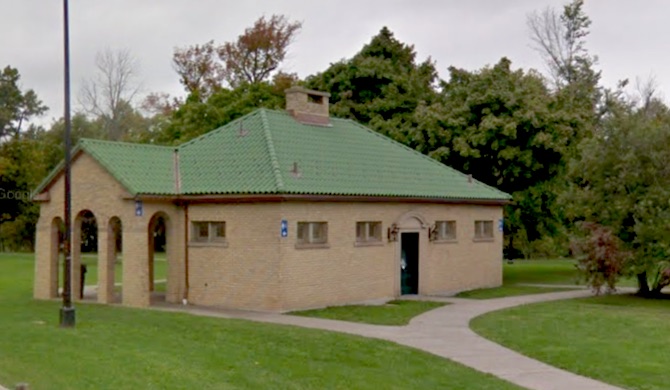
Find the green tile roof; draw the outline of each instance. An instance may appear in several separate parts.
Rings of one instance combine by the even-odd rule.
[[[184,144],[179,147],[181,186],[181,194],[236,194],[245,193],[249,194],[278,193],[277,176],[271,151],[272,141],[268,140],[270,134],[263,120],[264,110],[258,110],[246,116]]]
[[[83,140],[79,146],[94,157],[133,194],[176,194],[187,195],[210,194],[296,194],[412,197],[475,200],[509,200],[509,195],[475,180],[469,180],[467,176],[350,120],[331,118],[331,126],[316,126],[301,124],[286,112],[260,109],[176,148],[178,156],[179,192],[175,172],[175,148],[103,141]]]
[[[89,154],[95,159],[132,194],[144,193],[149,194],[175,194],[175,185],[174,160],[175,148],[142,144],[86,139],[81,139],[71,154],[74,156],[81,151]],[[42,182],[34,192],[36,194],[44,190],[57,176],[63,168],[64,164],[62,161]]]
[[[80,143],[83,149],[89,153],[97,160],[132,193],[163,194],[174,194],[176,190],[175,177],[175,148],[143,144],[118,142],[84,139]]]

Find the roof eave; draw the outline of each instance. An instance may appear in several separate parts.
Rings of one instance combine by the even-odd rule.
[[[512,202],[511,199],[493,199],[459,198],[423,197],[415,196],[376,196],[354,195],[329,195],[307,194],[213,194],[181,195],[159,194],[136,194],[133,198],[151,201],[168,201],[192,203],[244,203],[267,202],[301,201],[324,202],[373,202],[377,203],[384,202],[409,203],[454,204],[489,205],[494,205],[503,206]]]
[[[45,201],[44,199],[40,199],[40,194],[49,189],[49,188],[60,176],[63,172],[65,165],[65,159],[61,160],[32,192],[32,199],[35,201]],[[71,163],[81,154],[82,150],[81,146],[78,143],[72,151],[71,156]]]

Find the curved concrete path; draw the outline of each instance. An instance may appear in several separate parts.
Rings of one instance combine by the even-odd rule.
[[[448,302],[453,304],[429,311],[416,317],[406,326],[383,326],[278,314],[238,311],[190,306],[162,305],[154,308],[160,310],[184,312],[203,316],[242,319],[333,331],[392,341],[404,345],[416,348],[455,361],[479,371],[490,374],[529,389],[542,390],[615,390],[619,388],[557,368],[530,358],[483,338],[472,331],[469,327],[470,320],[484,313],[530,303],[573,298],[591,296],[588,290],[571,291],[482,300],[428,297],[424,299]]]

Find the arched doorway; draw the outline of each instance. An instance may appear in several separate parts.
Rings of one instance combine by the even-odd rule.
[[[51,264],[50,287],[50,297],[54,297],[61,296],[63,290],[64,278],[62,274],[63,270],[63,263],[64,259],[62,258],[65,230],[63,219],[59,217],[54,217],[51,223],[50,230],[50,260]]]
[[[425,267],[421,260],[427,238],[427,227],[429,226],[425,218],[421,215],[412,211],[402,215],[393,225],[397,235],[396,258],[398,263],[397,270],[397,282],[395,291],[397,295],[416,294],[420,294],[422,290],[422,271]]]
[[[169,233],[169,217],[164,213],[160,212],[153,215],[148,226],[148,275],[149,279],[148,284],[152,302],[165,300],[168,282],[167,277],[168,260],[169,256],[169,245],[168,241]]]
[[[97,274],[98,262],[98,224],[95,215],[89,210],[81,210],[75,218],[72,239],[72,295],[73,299],[93,298],[95,295],[95,291],[91,289],[83,289],[85,284],[92,279],[90,275]]]

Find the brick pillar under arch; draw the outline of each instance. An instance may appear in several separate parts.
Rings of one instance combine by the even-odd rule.
[[[114,239],[114,234],[110,230],[110,222],[103,225],[101,224],[98,225],[98,294],[97,298],[99,303],[105,303],[103,304],[113,303],[114,299],[114,274],[115,252],[114,244],[109,242]]]
[[[137,307],[146,307],[150,305],[149,279],[149,254],[147,249],[149,244],[146,222],[144,218],[124,224],[122,233],[123,249],[123,271],[122,304]]]
[[[73,301],[80,301],[80,294],[81,290],[80,286],[81,264],[81,227],[82,223],[80,215],[75,219],[75,223],[72,225],[71,244],[71,297]]]
[[[34,299],[52,299],[58,297],[59,267],[59,258],[62,254],[60,250],[60,239],[59,230],[63,230],[63,223],[61,217],[57,217],[49,219],[40,218],[36,228],[35,263]]]

